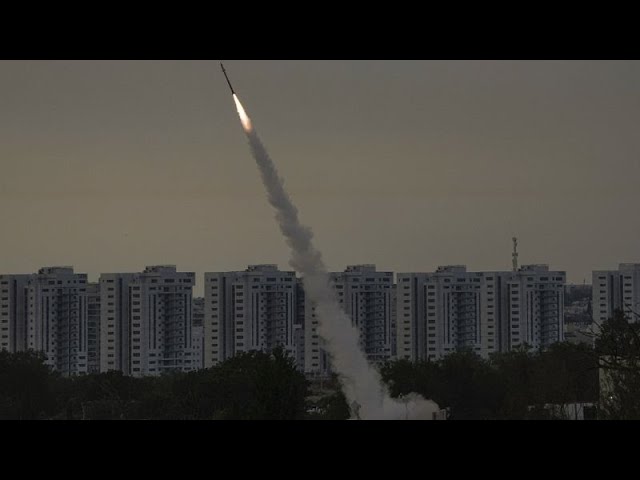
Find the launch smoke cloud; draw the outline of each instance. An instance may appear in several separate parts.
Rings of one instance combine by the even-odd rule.
[[[413,393],[400,402],[391,398],[377,370],[369,364],[359,345],[358,332],[347,315],[340,306],[330,283],[329,276],[320,253],[312,244],[313,234],[311,229],[301,224],[298,217],[298,211],[293,204],[275,167],[231,85],[227,77],[243,127],[248,139],[252,154],[258,166],[270,203],[275,208],[278,225],[292,251],[290,265],[302,275],[306,297],[315,307],[319,322],[318,333],[326,342],[325,347],[330,357],[333,369],[337,372],[354,418],[367,419],[430,419],[439,406]]]

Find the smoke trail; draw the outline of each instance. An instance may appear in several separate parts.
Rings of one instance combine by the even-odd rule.
[[[257,162],[270,204],[275,208],[277,221],[281,231],[292,251],[291,266],[302,275],[307,298],[315,305],[319,322],[318,334],[326,341],[326,348],[331,358],[332,365],[338,374],[350,406],[355,401],[361,409],[356,414],[363,419],[378,419],[431,418],[431,414],[439,409],[435,403],[423,399],[416,394],[406,397],[404,402],[398,402],[389,396],[377,370],[370,366],[360,348],[358,340],[359,334],[350,319],[340,306],[330,285],[328,273],[320,254],[312,244],[313,233],[309,228],[300,224],[297,210],[284,188],[284,184],[266,150],[262,144],[237,96],[234,93],[233,97],[254,158]]]

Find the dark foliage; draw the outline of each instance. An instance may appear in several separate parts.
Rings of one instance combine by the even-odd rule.
[[[632,314],[631,318],[619,310],[614,313],[613,317],[602,324],[596,340],[595,347],[599,361],[601,380],[601,406],[600,417],[613,420],[640,420],[640,325],[637,314]]]
[[[45,364],[45,358],[44,354],[30,351],[11,354],[5,351],[0,351],[0,419],[24,419],[29,420],[45,418],[52,413],[55,407],[55,400],[50,379],[51,373],[49,369]]]
[[[336,378],[318,384],[318,394],[311,396],[308,383],[282,349],[270,353],[252,352],[239,355],[212,368],[193,372],[141,378],[128,377],[116,372],[63,378],[46,367],[44,355],[32,352],[8,353],[0,350],[0,419],[206,419],[326,419],[339,420],[350,418],[349,407]],[[494,354],[487,361],[469,350],[453,353],[440,360],[413,363],[403,360],[388,363],[380,370],[394,397],[416,392],[449,410],[451,419],[542,419],[567,417],[563,410],[549,410],[548,406],[588,402],[599,404],[598,418],[640,420],[640,323],[632,321],[619,311],[613,318],[601,324],[594,348],[581,344],[559,343],[542,352],[525,347],[506,353]]]
[[[295,369],[294,362],[280,348],[270,353],[252,352],[239,355],[213,368],[189,373],[179,373],[156,377],[136,378],[124,376],[120,371],[64,378],[50,371],[44,364],[44,356],[30,352],[11,354],[0,351],[0,419],[37,419],[48,418],[74,420],[165,419],[236,419],[273,420],[302,419],[306,412],[307,382],[302,374]]]
[[[583,345],[560,343],[543,352],[533,352],[525,347],[511,352],[493,355],[490,360],[485,360],[469,350],[453,353],[436,362],[429,361],[413,363],[404,360],[388,363],[382,370],[383,377],[389,385],[393,396],[416,392],[435,401],[442,408],[450,408],[449,418],[453,420],[474,419],[518,419],[551,418],[544,406],[548,404],[565,404],[581,402],[596,402],[598,395],[598,378],[597,359],[592,349]]]

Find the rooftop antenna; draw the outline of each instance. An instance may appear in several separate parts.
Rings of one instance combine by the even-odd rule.
[[[513,271],[516,272],[518,269],[518,256],[517,245],[518,245],[517,241],[517,237],[513,237],[512,239],[513,243],[513,247],[512,260]]]

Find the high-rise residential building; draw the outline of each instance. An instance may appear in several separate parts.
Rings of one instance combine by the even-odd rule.
[[[375,265],[351,265],[343,272],[330,272],[330,281],[339,303],[359,332],[360,346],[370,363],[378,364],[395,357],[396,333],[393,300],[393,272],[377,272]],[[314,305],[305,301],[305,372],[312,374],[326,374],[330,369],[327,355],[317,332],[318,324]]]
[[[192,334],[192,292],[195,281],[195,274],[191,272],[177,272],[175,266],[149,266],[142,273],[122,273],[102,274],[100,278],[101,313],[100,344],[101,371],[119,370],[125,374],[135,376],[156,375],[172,371],[189,371],[198,367],[193,363]]]
[[[297,332],[300,327],[297,316],[297,288],[295,271],[279,271],[276,265],[250,265],[245,271],[205,273],[204,364],[207,369],[241,352],[256,350],[267,352],[278,346],[282,347],[295,359],[299,358],[296,352],[296,339],[300,339]]]
[[[99,283],[88,283],[86,287],[87,299],[87,353],[88,373],[100,373],[100,318],[101,314],[100,307],[100,287]]]
[[[100,372],[120,371],[127,375],[131,375],[130,355],[131,341],[130,337],[132,328],[131,320],[132,296],[130,285],[134,278],[135,273],[102,273],[99,280],[100,300]],[[139,292],[137,298],[141,298]],[[138,312],[141,308],[137,306]],[[137,316],[140,318],[140,312]]]
[[[565,278],[564,272],[549,272],[548,267],[541,265],[525,265],[516,272],[467,272],[466,266],[445,266],[432,273],[399,273],[397,282],[397,358],[415,360],[439,359],[451,352],[468,348],[486,359],[492,352],[507,351],[525,343],[535,348],[546,347],[552,343],[563,340],[563,297]]]
[[[508,337],[508,351],[525,343],[536,349],[549,347],[553,343],[564,341],[564,294],[566,279],[566,274],[562,271],[550,271],[546,265],[524,265],[508,281],[509,290],[508,294],[509,304],[508,310],[509,320],[507,325],[503,324],[503,335]]]
[[[203,325],[204,317],[204,298],[200,297],[194,297],[192,301],[192,325],[195,327]]]
[[[301,279],[297,277],[296,282],[296,310],[294,328],[294,341],[296,356],[295,360],[297,368],[303,373],[305,370],[305,300],[305,295],[303,283]]]
[[[191,359],[194,369],[204,369],[204,315],[204,298],[200,297],[194,297],[192,301],[192,357]]]
[[[593,318],[597,327],[613,316],[615,310],[621,310],[626,314],[630,321],[637,321],[640,314],[640,264],[622,263],[617,270],[592,271],[592,280],[593,298],[592,302]]]
[[[298,338],[299,343],[302,351],[302,360],[300,364],[305,374],[325,376],[331,372],[331,368],[329,356],[324,347],[325,342],[318,334],[319,319],[316,314],[315,305],[307,297],[304,290],[304,282],[302,278],[297,279],[298,287],[298,306],[297,317],[300,321],[302,325]]]
[[[27,283],[27,306],[28,310],[27,321],[27,348],[45,352],[48,364],[64,375],[88,373],[88,306],[86,290],[87,274],[75,274],[72,267],[48,267],[40,269]]]
[[[29,349],[42,352],[46,355],[46,364],[64,375],[84,374],[88,372],[88,302],[86,289],[87,275],[74,273],[73,267],[46,267],[40,269],[37,274],[21,275],[2,275],[0,279],[0,326],[8,330],[1,330],[0,346],[10,351],[21,351]]]
[[[192,329],[191,370],[199,370],[205,368],[204,363],[204,327],[201,323],[200,325],[193,325]]]
[[[27,350],[27,328],[26,321],[28,305],[27,306],[26,286],[33,275],[27,274],[17,274],[15,275],[0,275],[0,350],[6,350],[13,353]]]
[[[416,360],[437,359],[451,352],[467,347],[485,358],[491,353],[499,350],[499,320],[505,308],[504,275],[494,272],[467,272],[465,266],[444,266],[431,273],[399,273],[397,280],[397,352],[398,358]]]

